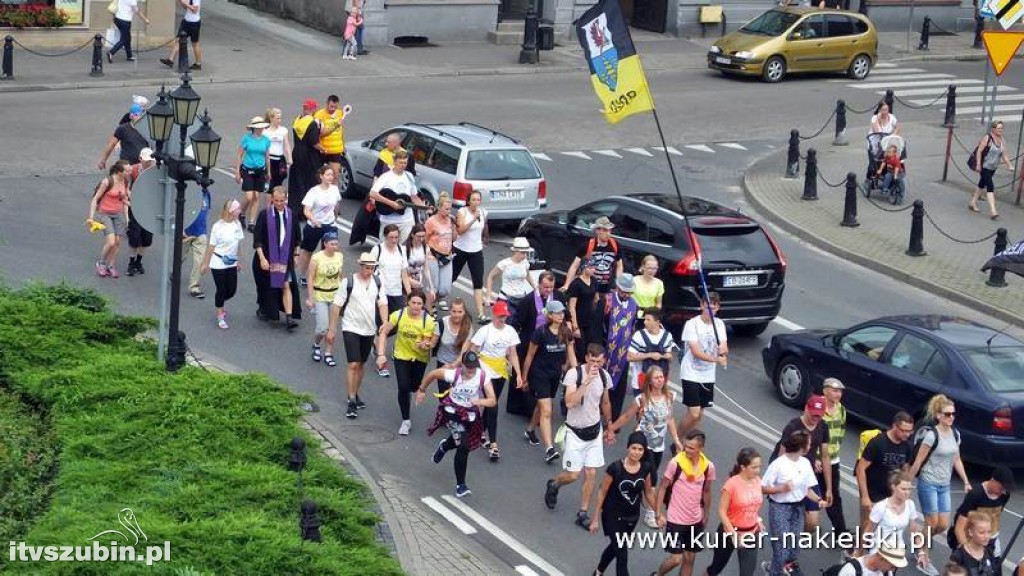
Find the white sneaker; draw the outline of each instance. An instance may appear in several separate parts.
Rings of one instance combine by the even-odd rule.
[[[398,434],[404,436],[408,436],[411,430],[411,420],[403,420],[401,424],[399,429]]]
[[[655,529],[659,528],[656,519],[655,511],[650,509],[645,512],[644,523],[650,528]]]

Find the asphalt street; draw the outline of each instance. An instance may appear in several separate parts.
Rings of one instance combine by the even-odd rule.
[[[314,395],[325,420],[376,475],[401,484],[434,507],[463,518],[463,528],[520,573],[580,574],[592,570],[606,541],[572,525],[579,494],[576,487],[563,488],[558,508],[550,513],[542,503],[544,481],[558,470],[542,462],[542,451],[521,441],[522,421],[503,414],[499,433],[503,456],[500,464],[490,464],[482,451],[472,456],[468,475],[473,497],[454,503],[450,460],[437,467],[428,461],[435,442],[422,434],[434,415],[427,406],[413,409],[414,434],[403,439],[395,434],[399,420],[392,381],[369,376],[363,396],[370,406],[355,423],[344,419],[342,371],[309,361],[310,318],[293,334],[256,321],[253,285],[247,272],[230,307],[231,331],[218,331],[213,318],[212,282],[205,278],[210,296],[203,302],[182,295],[182,325],[195,352],[244,369],[267,373],[292,389]],[[336,90],[357,109],[346,129],[351,138],[369,136],[400,121],[475,121],[521,137],[536,155],[548,181],[552,209],[565,209],[615,193],[671,190],[671,180],[650,119],[640,116],[612,128],[599,117],[587,78],[553,76],[536,85],[517,78],[421,80],[412,86],[384,78],[343,87],[318,81],[205,86],[199,89],[225,140],[219,164],[227,168],[243,123],[270,104],[288,104]],[[112,126],[131,98],[130,89],[4,95],[0,119],[16,140],[6,139],[0,161],[0,269],[6,282],[67,279],[108,293],[124,313],[154,315],[158,304],[159,248],[147,255],[145,277],[99,280],[90,269],[100,242],[80,227],[96,177],[93,166]],[[744,168],[774,146],[783,146],[790,126],[813,131],[827,118],[838,96],[862,108],[878,96],[871,90],[852,89],[833,77],[803,78],[777,86],[727,79],[703,70],[653,74],[651,80],[684,193],[703,196],[752,212],[744,203],[739,185]],[[995,324],[972,311],[849,264],[775,231],[789,263],[782,315],[760,338],[732,341],[730,366],[719,377],[717,402],[704,426],[709,436],[708,452],[724,476],[741,446],[753,446],[767,454],[784,424],[798,413],[780,404],[761,368],[760,351],[772,334],[807,327],[840,327],[880,315],[913,312],[946,312]],[[963,78],[983,77],[980,63],[936,63],[914,67]],[[896,105],[911,143],[913,123],[941,121],[941,109],[908,110]],[[630,565],[636,574],[650,573],[664,557],[661,551],[634,551]],[[808,575],[836,561],[836,553],[811,550],[802,554]],[[213,189],[215,207],[237,189],[222,173]],[[855,424],[848,433],[841,460],[853,464],[859,430]],[[845,482],[846,518],[856,519],[856,499]],[[487,261],[492,264],[507,250],[500,242],[487,247]],[[851,133],[860,134],[867,119],[851,119]],[[605,451],[608,461],[624,452],[622,443]],[[358,203],[346,200],[342,214],[350,219]],[[710,552],[697,558],[697,574],[710,562]],[[350,268],[360,249],[347,248],[344,253]],[[73,118],[56,129],[44,119]],[[935,550],[937,563],[948,555],[940,543]],[[1017,545],[1011,558],[1019,558],[1024,545]],[[972,469],[973,481],[984,472]]]

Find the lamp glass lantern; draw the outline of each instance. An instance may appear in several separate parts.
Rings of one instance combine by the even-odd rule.
[[[216,164],[217,158],[221,141],[221,137],[209,126],[211,120],[206,110],[199,119],[202,125],[191,137],[193,155],[198,166],[205,169],[212,169]]]
[[[191,126],[195,119],[199,106],[201,98],[190,86],[190,78],[188,74],[182,76],[182,84],[170,93],[170,98],[173,105],[174,121],[178,126]]]
[[[147,116],[149,131],[152,138],[158,142],[165,142],[170,139],[173,128],[174,111],[167,100],[168,94],[163,86],[158,96],[158,101],[148,109],[146,116]]]

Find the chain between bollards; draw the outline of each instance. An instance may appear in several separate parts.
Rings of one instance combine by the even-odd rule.
[[[806,159],[805,178],[802,200],[814,201],[818,200],[817,189],[817,165],[816,150],[810,147],[807,151]]]
[[[837,102],[835,114],[836,119],[835,134],[833,142],[833,146],[844,146],[848,144],[846,136],[846,128],[847,124],[846,113],[846,105],[844,99],[839,99]]]
[[[999,288],[1006,287],[1008,284],[1005,279],[1005,269],[993,266],[990,270],[989,278],[985,281],[988,286]],[[1008,234],[1006,228],[999,228],[996,232],[993,255],[997,255],[1004,251],[1008,245]]]
[[[924,223],[924,202],[920,198],[914,201],[911,215],[912,219],[908,249],[904,252],[908,255],[914,257],[919,257],[927,255],[923,247]]]
[[[799,173],[799,167],[800,153],[799,149],[800,139],[799,131],[796,129],[791,129],[787,155],[787,162],[785,178],[797,178]]]
[[[928,51],[929,47],[931,20],[929,16],[925,16],[922,25],[919,46],[916,48],[920,51]]]
[[[97,33],[94,37],[93,42],[92,67],[90,72],[90,76],[99,77],[104,75],[103,68],[103,44],[104,40],[101,34]]]
[[[846,179],[846,185],[844,203],[844,211],[841,226],[854,228],[860,225],[857,219],[857,178],[855,172],[848,172]]]

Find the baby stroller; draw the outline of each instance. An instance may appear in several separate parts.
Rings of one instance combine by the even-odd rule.
[[[867,137],[868,164],[865,181],[861,188],[866,198],[870,198],[873,191],[888,199],[893,204],[901,204],[905,196],[905,164],[901,173],[896,175],[888,173],[879,174],[879,167],[884,163],[886,150],[891,146],[896,146],[901,162],[905,163],[906,155],[906,148],[904,139],[900,135],[881,133],[871,133]]]

